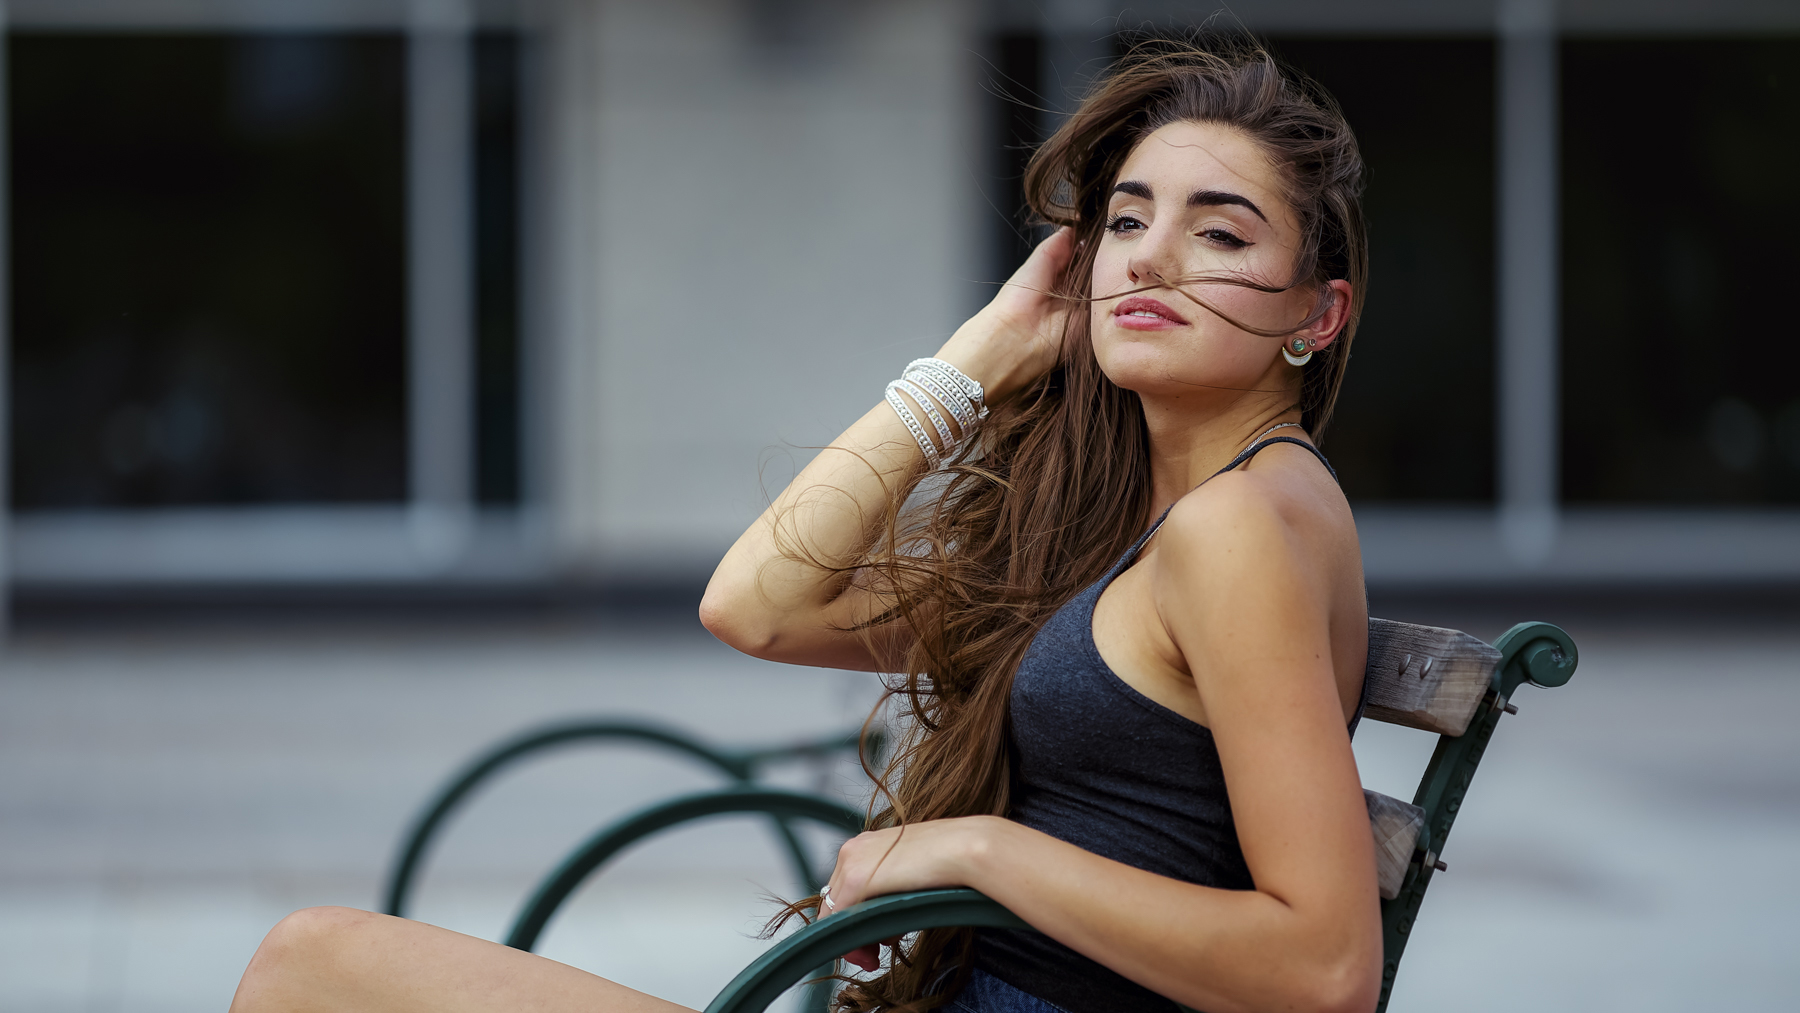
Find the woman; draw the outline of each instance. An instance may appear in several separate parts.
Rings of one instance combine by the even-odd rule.
[[[1132,55],[1035,155],[1025,180],[1032,208],[1059,228],[986,306],[805,469],[719,564],[700,609],[709,630],[744,653],[785,662],[902,673],[894,688],[914,719],[870,831],[847,842],[817,907],[821,916],[876,894],[935,887],[974,886],[1018,914],[1039,933],[928,931],[884,967],[874,947],[849,956],[875,974],[842,990],[846,1009],[943,1006],[972,1013],[1019,1010],[1371,1010],[1379,992],[1381,949],[1373,847],[1347,730],[1358,712],[1368,623],[1352,516],[1314,442],[1329,420],[1362,297],[1366,245],[1357,202],[1362,169],[1353,136],[1330,100],[1251,47],[1211,52],[1164,46]],[[265,941],[238,991],[237,1010],[652,1010],[673,1006],[563,965],[428,926],[340,908],[291,915]]]

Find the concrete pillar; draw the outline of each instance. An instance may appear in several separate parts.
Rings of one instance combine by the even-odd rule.
[[[600,0],[547,0],[527,23],[522,182],[523,395],[521,402],[524,453],[522,507],[531,541],[556,574],[573,578],[598,572],[603,556],[600,498],[602,477],[599,345],[600,229],[596,214],[600,180],[600,98],[597,63],[600,58]]]
[[[474,280],[473,275],[473,118],[470,13],[466,0],[413,0],[407,47],[408,298],[408,440],[410,524],[415,549],[428,568],[447,568],[463,553],[472,532]]]
[[[1560,269],[1558,44],[1553,0],[1502,0],[1499,9],[1497,103],[1497,234],[1499,516],[1501,542],[1515,562],[1528,567],[1544,562],[1556,541],[1559,505],[1559,273]]]
[[[970,143],[977,115],[971,5],[950,0],[748,3],[738,0],[566,3],[557,39],[551,176],[558,204],[546,247],[558,258],[549,341],[556,431],[548,471],[559,561],[608,579],[688,582],[709,572],[729,543],[818,448],[880,400],[882,388],[912,358],[934,352],[967,312],[971,280],[981,275],[985,220],[974,212]]]

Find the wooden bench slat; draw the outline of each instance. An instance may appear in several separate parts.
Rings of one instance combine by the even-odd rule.
[[[1497,649],[1461,631],[1370,618],[1369,625],[1369,652],[1366,670],[1367,700],[1365,715],[1372,719],[1454,736],[1463,734],[1491,683],[1492,674],[1502,658]]]
[[[1425,817],[1424,810],[1417,806],[1365,789],[1364,794],[1375,844],[1379,890],[1381,898],[1389,900],[1397,897],[1413,855]]]

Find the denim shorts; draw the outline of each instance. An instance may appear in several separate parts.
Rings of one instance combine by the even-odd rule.
[[[950,1013],[1067,1013],[1062,1008],[977,969],[967,984],[944,1009]]]

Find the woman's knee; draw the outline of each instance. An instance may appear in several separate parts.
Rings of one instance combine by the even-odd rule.
[[[262,948],[281,954],[304,955],[337,948],[345,942],[347,937],[356,935],[381,916],[348,907],[324,906],[298,910],[283,918],[267,935]]]
[[[353,935],[359,922],[372,916],[349,908],[321,907],[299,910],[282,919],[265,936],[243,974],[231,1006],[232,1013],[293,1013],[318,1006],[313,1001],[320,979],[328,979],[345,935]]]
[[[357,937],[364,935],[380,916],[347,907],[315,907],[295,911],[278,922],[264,938],[246,970],[245,979],[270,983],[284,979],[301,979],[329,973],[328,969],[341,963],[343,956],[358,949]]]

